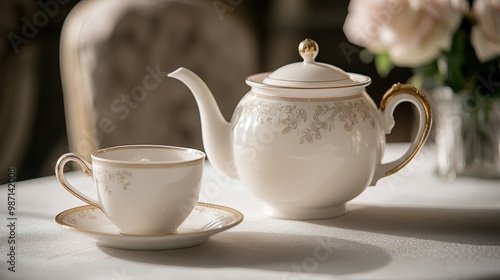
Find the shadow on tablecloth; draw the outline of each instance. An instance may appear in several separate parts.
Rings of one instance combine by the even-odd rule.
[[[368,244],[325,236],[280,234],[257,232],[238,232],[230,231],[215,235],[205,243],[199,246],[183,249],[164,251],[131,251],[107,248],[102,246],[97,246],[101,251],[114,257],[140,262],[158,264],[194,267],[233,267],[282,271],[284,280],[299,277],[300,273],[335,274],[339,275],[357,273],[373,270],[381,267],[390,262],[390,257],[385,251],[378,247]]]
[[[352,205],[348,205],[348,211],[346,215],[336,219],[309,221],[308,222],[318,225],[361,231],[371,232],[403,237],[416,238],[444,242],[477,245],[500,245],[500,209],[470,209],[434,208],[390,207]]]

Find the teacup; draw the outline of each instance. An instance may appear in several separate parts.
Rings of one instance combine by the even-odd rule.
[[[205,155],[202,151],[186,148],[155,145],[130,145],[113,147],[94,151],[91,155],[92,165],[76,154],[68,153],[61,156],[57,162],[55,169],[56,176],[63,187],[76,197],[102,210],[109,219],[123,234],[140,235],[156,235],[173,233],[191,212],[197,202],[202,178]],[[92,176],[97,192],[98,200],[90,197],[68,183],[64,176],[63,170],[65,165],[70,161],[74,161],[80,164],[87,176]]]

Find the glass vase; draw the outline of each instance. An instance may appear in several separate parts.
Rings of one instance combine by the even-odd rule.
[[[458,176],[468,176],[488,178],[500,178],[500,98],[477,97],[466,92],[455,93],[450,87],[440,87],[433,90],[433,98],[435,102],[435,125],[436,133],[435,137],[437,152],[437,166],[439,174],[452,179]]]

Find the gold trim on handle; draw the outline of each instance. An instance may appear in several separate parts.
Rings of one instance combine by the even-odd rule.
[[[409,84],[405,84],[397,83],[392,86],[389,90],[387,90],[382,99],[380,105],[380,109],[384,112],[387,105],[391,99],[400,94],[405,93],[409,94],[415,97],[422,105],[424,109],[426,118],[425,123],[424,130],[420,139],[416,147],[408,158],[405,159],[402,163],[390,170],[385,173],[386,176],[393,174],[401,169],[411,161],[422,148],[429,134],[432,121],[432,116],[431,107],[429,102],[426,96],[420,90]]]
[[[87,177],[91,176],[92,172],[85,162],[80,158],[77,155],[69,153],[64,155],[59,158],[56,164],[55,168],[56,172],[56,176],[60,184],[70,193],[74,196],[87,203],[97,208],[101,209],[100,205],[80,195],[74,191],[67,181],[64,176],[64,165],[69,161],[74,161],[79,163],[83,169],[83,171]]]

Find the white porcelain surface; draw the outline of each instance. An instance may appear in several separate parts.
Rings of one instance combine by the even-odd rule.
[[[346,86],[355,84],[355,82],[346,72],[339,68],[328,64],[315,62],[315,58],[319,51],[319,46],[313,40],[305,39],[299,46],[299,53],[302,57],[303,61],[283,66],[266,76],[262,83],[264,85],[271,86],[299,88],[318,88]]]
[[[87,235],[95,239],[97,243],[103,246],[121,249],[140,250],[157,250],[176,249],[198,245],[204,242],[211,236],[217,233],[224,231],[237,225],[243,220],[243,215],[238,211],[228,207],[205,203],[197,203],[192,212],[174,233],[161,235],[129,235],[121,234],[117,227],[111,223],[104,213],[97,208],[90,205],[73,208],[62,212],[55,217],[55,222],[64,228]]]
[[[273,216],[283,218],[306,219],[326,218],[343,214],[343,210],[334,210],[335,208],[344,209],[343,205],[363,191],[370,183],[374,175],[376,167],[375,162],[380,162],[382,146],[385,142],[379,114],[376,107],[366,93],[351,97],[333,98],[318,101],[276,100],[252,92],[244,97],[233,115],[231,137],[233,141],[233,155],[238,171],[238,178],[255,194],[276,211],[267,212]]]
[[[373,185],[381,178],[395,173],[408,163],[422,147],[429,133],[432,117],[429,103],[424,94],[412,86],[396,84],[386,92],[378,108],[364,89],[370,84],[370,78],[357,74],[349,74],[336,67],[314,62],[318,47],[305,39],[298,48],[305,61],[285,66],[272,73],[255,74],[247,78],[247,84],[252,87],[239,103],[229,123],[223,118],[211,93],[202,80],[191,71],[181,67],[168,75],[185,83],[193,93],[200,109],[204,146],[212,165],[227,176],[237,179],[255,195],[267,204],[266,213],[273,217],[289,219],[320,219],[340,216],[345,213],[345,203],[359,195],[367,186]],[[412,102],[419,113],[419,124],[417,133],[408,151],[401,157],[390,163],[380,163],[385,149],[385,135],[391,132],[394,122],[392,114],[396,106],[402,102]]]
[[[62,155],[56,167],[56,172],[61,183],[68,191],[84,201],[102,210],[106,215],[124,234],[163,234],[172,232],[179,226],[190,213],[197,202],[203,173],[204,153],[195,150],[166,146],[144,145],[133,145],[103,149],[92,153],[92,166],[76,155],[72,154]],[[81,193],[64,179],[62,171],[67,161],[76,161],[85,166],[85,171],[92,175],[97,192],[98,201]]]

